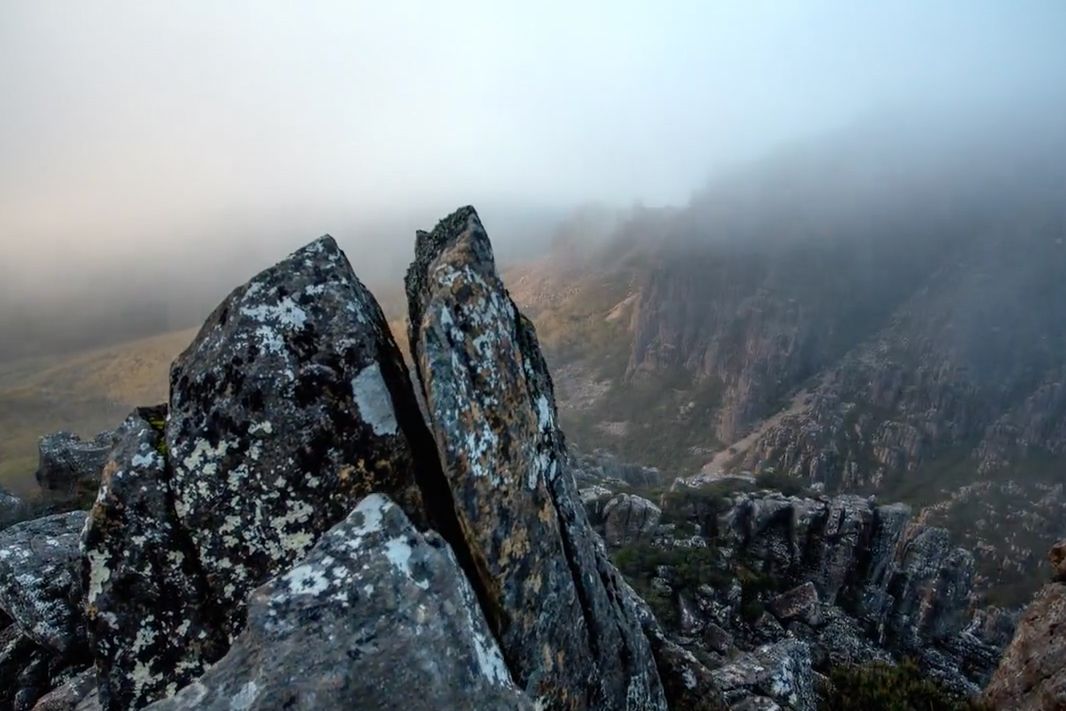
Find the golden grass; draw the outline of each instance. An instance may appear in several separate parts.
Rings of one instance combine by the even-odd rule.
[[[115,427],[134,406],[157,404],[167,399],[169,363],[192,341],[196,330],[184,330],[97,349],[63,357],[48,357],[0,364],[0,484],[17,493],[33,492],[37,442],[39,436],[58,430],[67,430],[86,436]]]

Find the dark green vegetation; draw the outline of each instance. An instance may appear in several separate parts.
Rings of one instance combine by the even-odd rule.
[[[992,711],[978,703],[954,696],[923,674],[921,669],[911,660],[905,660],[896,666],[880,663],[850,667],[836,667],[830,673],[831,688],[820,707],[826,711]]]

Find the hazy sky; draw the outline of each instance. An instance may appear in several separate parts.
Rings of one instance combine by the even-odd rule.
[[[988,102],[1026,107],[1030,98],[1062,92],[1066,77],[1066,2],[975,1],[939,2],[562,2],[60,2],[8,0],[0,4],[0,228],[8,299],[15,285],[61,288],[71,273],[92,274],[104,266],[187,264],[194,253],[231,258],[234,245],[259,237],[293,246],[329,230],[353,253],[363,248],[358,225],[375,224],[410,251],[411,231],[462,203],[478,204],[493,234],[493,213],[504,226],[521,216],[591,201],[656,204],[681,202],[715,170],[763,154],[781,142],[832,129],[872,113],[916,106],[960,113]]]

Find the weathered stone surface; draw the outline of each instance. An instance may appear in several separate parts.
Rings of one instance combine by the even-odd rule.
[[[33,711],[94,711],[101,708],[98,701],[95,669],[90,668],[74,676],[52,691],[40,698],[33,707]]]
[[[20,498],[1,488],[0,489],[0,530],[1,530],[32,517],[32,510],[30,505]]]
[[[961,631],[965,627],[974,572],[973,557],[968,551],[952,546],[947,530],[933,528],[920,528],[903,546],[899,559],[898,572],[893,576],[889,589],[895,603],[887,628],[904,648],[919,649],[926,641],[942,641]]]
[[[193,543],[174,513],[162,431],[166,414],[165,407],[138,409],[119,428],[117,442],[104,469],[101,486],[83,535],[89,642],[99,674],[100,700],[105,709],[138,708],[172,693],[203,672],[206,664],[217,660],[225,650],[225,639],[220,630],[221,612],[207,596],[207,581],[199,568]]]
[[[16,696],[20,690],[21,686],[19,678],[24,667],[29,663],[39,647],[21,632],[17,625],[10,624],[4,628],[0,630],[0,708],[7,709],[13,708]]]
[[[82,609],[84,598],[80,572],[81,562],[78,541],[85,519],[85,512],[69,512],[20,523],[0,532],[0,606],[31,639],[60,655],[77,656],[85,651],[85,629]]]
[[[623,493],[615,496],[605,504],[604,513],[605,541],[608,546],[616,547],[631,544],[652,537],[661,517],[661,509],[653,503],[642,497]]]
[[[411,441],[432,442],[419,413],[404,364],[378,304],[356,277],[343,253],[328,235],[306,246],[234,291],[211,315],[190,347],[176,359],[171,371],[171,398],[166,440],[170,453],[174,507],[183,528],[190,532],[213,597],[226,612],[225,628],[231,636],[241,627],[244,599],[253,588],[306,553],[321,533],[343,518],[360,498],[372,491],[390,492],[413,516],[420,511]],[[431,453],[431,445],[415,449]]]
[[[54,496],[71,500],[91,499],[99,484],[102,469],[114,440],[114,432],[102,432],[91,440],[84,440],[69,432],[57,432],[40,438],[38,446],[39,462],[36,477],[39,486]]]
[[[813,682],[810,651],[805,643],[795,640],[785,640],[742,655],[728,664],[712,671],[715,681],[731,708],[739,707],[743,704],[757,704],[746,708],[773,708],[765,705],[768,701],[785,708],[800,711],[815,711],[817,703]]]
[[[651,651],[632,606],[620,592],[624,583],[608,561],[582,510],[557,424],[552,385],[531,324],[519,314],[496,273],[490,243],[473,208],[466,207],[443,220],[432,233],[418,234],[415,260],[407,274],[410,339],[438,445],[464,536],[461,545],[471,552],[489,619],[517,683],[542,705],[562,709],[662,708],[666,705]]]
[[[782,622],[797,619],[810,624],[818,624],[819,599],[817,590],[812,582],[808,582],[789,590],[777,596],[770,601],[769,606],[770,611]]]
[[[437,534],[420,535],[397,505],[377,494],[366,497],[346,519],[324,534],[306,558],[251,594],[247,625],[227,655],[199,679],[172,698],[153,705],[153,710],[210,710],[385,708],[414,711],[434,709],[533,709],[532,704],[515,686],[470,587],[447,546]]]
[[[1047,711],[1066,708],[1066,583],[1057,580],[1044,586],[1024,612],[1017,626],[1014,638],[1007,648],[984,693],[984,700],[995,708],[1014,709],[1021,711]],[[1060,542],[1053,547],[1049,556],[1056,576],[1060,573],[1061,553],[1066,547],[1066,542]]]

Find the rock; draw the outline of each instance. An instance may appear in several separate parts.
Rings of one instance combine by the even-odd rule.
[[[1053,569],[1054,580],[1060,582],[1066,582],[1066,540],[1055,543],[1049,552],[1049,560]]]
[[[479,609],[474,594],[446,544],[435,533],[419,534],[398,506],[377,493],[364,499],[346,519],[332,528],[296,566],[256,590],[249,599],[247,625],[224,658],[176,696],[152,705],[157,711],[177,710],[394,708],[412,711],[435,709],[533,709],[532,703],[514,687],[503,659]]]
[[[85,512],[69,512],[20,523],[0,532],[0,606],[32,640],[62,656],[77,657],[85,652],[85,632],[83,612],[84,596],[81,581],[81,558],[77,542],[86,517]]]
[[[974,572],[974,560],[969,552],[951,545],[948,531],[936,528],[920,528],[904,543],[900,556],[898,570],[890,582],[890,590],[895,602],[887,627],[903,649],[920,649],[930,641],[942,641],[961,631],[965,625]]]
[[[726,665],[712,671],[715,682],[731,708],[773,708],[765,705],[769,701],[789,709],[800,711],[814,711],[816,704],[810,650],[805,643],[795,640],[786,640],[761,647],[751,653],[745,653]],[[761,705],[742,707],[744,703],[756,703]]]
[[[824,515],[825,527],[820,547],[821,559],[818,580],[818,593],[824,601],[832,604],[857,566],[861,547],[864,542],[866,532],[870,530],[873,514],[869,501],[863,497],[844,495],[831,498]]]
[[[591,523],[595,526],[602,528],[604,521],[605,509],[606,505],[612,498],[615,494],[611,490],[603,486],[594,484],[580,489],[579,493],[582,504]]]
[[[90,668],[74,676],[54,690],[40,698],[34,707],[32,711],[92,711],[100,708],[97,698],[96,674],[94,669]]]
[[[99,674],[99,699],[105,709],[139,708],[150,702],[176,692],[224,653],[227,641],[222,629],[222,612],[208,595],[207,582],[197,563],[197,552],[173,510],[162,430],[166,414],[165,406],[135,410],[119,429],[117,442],[104,469],[101,487],[84,532],[82,544],[86,561],[87,619],[90,646]]]
[[[813,583],[808,581],[777,596],[770,601],[768,608],[777,618],[783,622],[799,620],[811,625],[819,624],[819,600],[818,593]]]
[[[431,439],[421,418],[405,366],[377,302],[357,278],[333,239],[326,236],[304,247],[234,291],[214,310],[189,348],[177,358],[171,370],[170,414],[166,429],[175,510],[182,527],[190,534],[213,598],[225,612],[225,629],[231,637],[241,628],[244,599],[252,589],[305,554],[320,534],[345,516],[362,497],[375,490],[391,494],[412,516],[421,517],[420,497],[414,482],[415,450],[426,456],[418,468],[430,475],[436,466]]]
[[[702,631],[702,638],[705,645],[711,650],[719,654],[727,654],[732,647],[733,643],[733,637],[730,633],[714,622],[706,622]]]
[[[662,514],[661,509],[650,501],[641,497],[625,493],[616,495],[606,503],[604,509],[605,525],[605,541],[609,547],[620,547],[651,538],[660,520]]]
[[[627,583],[623,583],[623,594],[629,598],[637,612],[639,620],[653,652],[659,676],[670,708],[697,711],[719,711],[727,707],[716,685],[711,671],[691,653],[670,639],[661,627],[648,606]]]
[[[983,695],[983,700],[995,708],[1035,711],[1066,708],[1066,591],[1066,583],[1054,582],[1045,586],[1023,613],[1013,640],[1007,648]]]
[[[19,678],[22,671],[30,660],[38,653],[39,647],[21,632],[17,625],[9,625],[0,630],[0,708],[9,709],[14,707],[16,696],[20,690]]]
[[[33,517],[32,507],[27,502],[5,490],[0,487],[0,530],[5,529],[15,524]]]
[[[407,273],[410,341],[445,472],[464,536],[454,547],[469,551],[488,618],[517,683],[543,706],[561,709],[665,708],[665,701],[651,651],[632,606],[618,594],[623,584],[594,534],[582,508],[558,426],[552,385],[531,324],[518,312],[497,275],[489,240],[473,208],[465,207],[441,221],[432,233],[419,232],[414,261]]]
[[[59,432],[39,438],[39,461],[36,477],[39,486],[57,498],[74,501],[91,500],[99,484],[102,469],[114,439],[113,432],[104,432],[87,441],[70,432]]]

